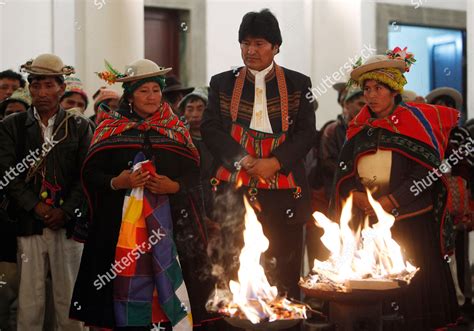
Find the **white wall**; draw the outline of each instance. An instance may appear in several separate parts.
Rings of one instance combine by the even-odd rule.
[[[360,0],[319,0],[314,3],[313,12],[313,49],[311,79],[314,87],[325,86],[319,90],[324,93],[319,97],[320,92],[317,92],[319,107],[317,113],[317,127],[319,128],[327,121],[335,118],[341,112],[341,108],[337,103],[337,92],[330,87],[326,89],[326,86],[336,82],[332,77],[330,81],[324,78],[333,75],[346,65],[343,71],[347,76],[339,81],[347,81],[348,77],[347,74],[352,66],[349,57],[354,59],[359,57],[364,46],[361,36],[362,34],[361,5]],[[365,44],[369,47],[375,47],[375,45]]]
[[[76,66],[77,64],[77,57],[75,53],[76,47],[76,42],[75,29],[81,26],[75,17],[75,11],[74,0],[52,0],[52,29],[53,33],[52,40],[51,52],[60,56],[65,64]]]
[[[74,0],[2,0],[3,5],[0,4],[0,38],[1,42],[0,55],[0,68],[3,70],[7,68],[18,70],[20,65],[42,53],[54,53],[61,57],[66,64],[75,65],[74,46]]]
[[[78,59],[77,68],[86,90],[90,97],[101,86],[107,84],[98,78],[95,73],[104,70],[104,59],[108,60],[118,71],[123,72],[125,65],[144,57],[144,7],[143,0],[106,0],[104,5],[100,6],[103,0],[95,2],[91,1],[81,1],[76,4],[76,20],[81,28],[76,30],[76,35],[78,42],[76,46],[76,55]],[[116,84],[111,87],[120,93],[122,93],[121,84]],[[93,110],[89,106],[87,114],[92,114]]]
[[[70,0],[0,0],[0,13],[0,70],[11,69],[18,70],[20,65],[42,53],[53,53],[61,57],[64,63],[76,67],[76,76],[83,81],[86,90],[90,97],[98,87],[105,84],[97,78],[94,72],[104,70],[103,59],[106,58],[120,70],[128,63],[143,57],[144,47],[144,7],[143,0],[82,0],[78,1]],[[87,114],[93,114],[90,106]],[[120,86],[113,87],[120,92]]]
[[[17,0],[13,1],[3,0],[4,4],[0,5],[1,21],[0,19],[1,30],[0,67],[3,70],[8,68],[18,70],[20,65],[39,54],[52,51],[53,35],[51,20],[52,20],[52,0],[37,1]],[[24,10],[26,6],[29,10]]]

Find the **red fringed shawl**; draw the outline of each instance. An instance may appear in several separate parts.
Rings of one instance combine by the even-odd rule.
[[[349,123],[349,127],[347,131],[347,140],[350,140],[366,126],[377,128],[382,128],[391,132],[407,136],[422,142],[432,147],[437,153],[441,161],[442,160],[448,143],[450,130],[458,124],[459,112],[451,108],[435,105],[416,103],[401,103],[392,114],[382,119],[372,118],[368,105],[363,107],[357,116]]]
[[[197,149],[194,145],[188,130],[185,126],[172,111],[170,107],[167,103],[163,103],[159,110],[154,113],[151,117],[138,121],[133,120],[114,112],[104,114],[104,119],[97,128],[92,139],[91,146],[92,146],[112,136],[119,135],[128,130],[133,129],[137,129],[143,131],[153,130],[170,139],[183,145],[190,150],[194,159],[199,163],[199,154]]]

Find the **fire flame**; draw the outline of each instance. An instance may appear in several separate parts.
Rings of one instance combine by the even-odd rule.
[[[246,208],[244,238],[244,246],[239,257],[240,265],[238,276],[239,281],[230,281],[229,286],[233,296],[232,305],[236,308],[228,310],[231,316],[237,316],[237,307],[244,316],[250,321],[255,324],[266,318],[271,322],[279,319],[292,318],[305,318],[305,305],[294,304],[285,298],[279,297],[277,287],[270,285],[266,277],[264,269],[260,264],[260,256],[269,248],[269,241],[264,235],[261,223],[259,222],[253,209],[245,198],[244,200],[245,208]]]
[[[363,230],[354,231],[348,226],[351,219],[352,201],[352,194],[348,199],[343,207],[340,219],[340,225],[327,218],[324,214],[316,211],[313,215],[317,226],[325,229],[321,240],[331,253],[329,259],[325,261],[314,260],[313,271],[323,275],[335,283],[343,284],[349,280],[365,279],[369,277],[373,279],[389,279],[393,275],[399,275],[405,273],[414,273],[417,269],[408,262],[405,262],[400,247],[392,237],[390,230],[395,221],[395,217],[385,211],[379,203],[373,199],[369,191],[367,191],[369,201],[379,221],[370,227],[366,216]]]

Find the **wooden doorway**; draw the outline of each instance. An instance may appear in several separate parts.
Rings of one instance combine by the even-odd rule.
[[[180,78],[180,28],[180,14],[178,10],[174,10],[157,8],[153,8],[145,7],[145,58],[152,60],[161,66],[173,68],[172,74]]]

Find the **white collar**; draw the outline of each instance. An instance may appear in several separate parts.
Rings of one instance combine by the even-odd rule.
[[[264,76],[270,72],[273,67],[273,60],[270,65],[266,68],[260,71],[254,70],[249,68],[250,72],[255,76],[258,74],[260,75],[264,74],[262,75]]]
[[[37,119],[41,124],[43,123],[39,114],[35,107],[33,107],[33,114],[36,120]],[[48,119],[48,126],[54,124],[54,122],[57,114],[56,112],[53,116]]]

